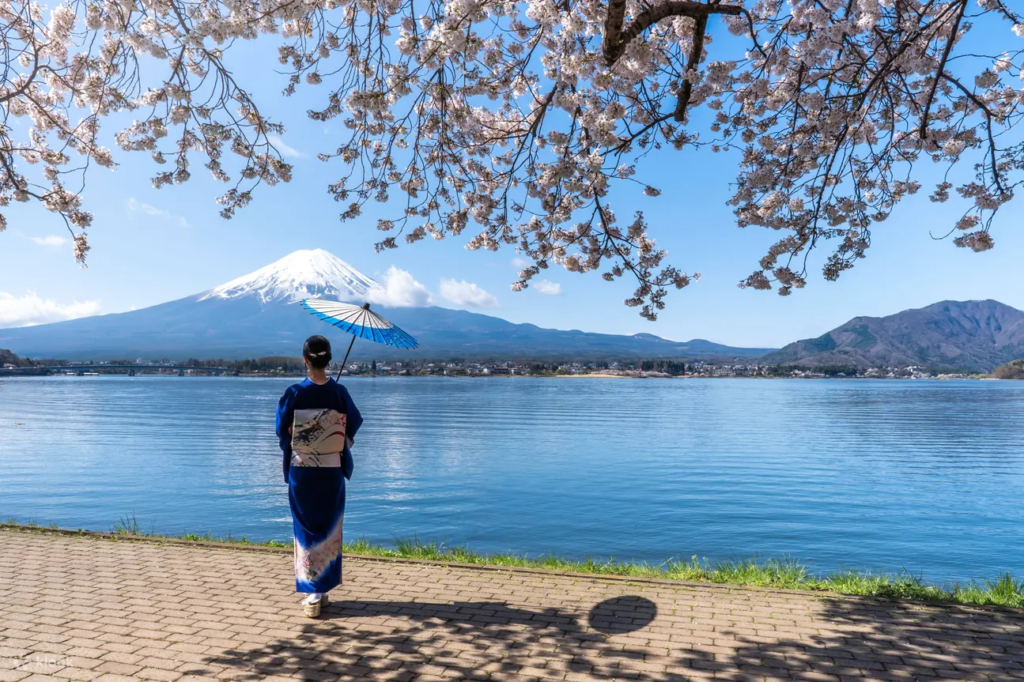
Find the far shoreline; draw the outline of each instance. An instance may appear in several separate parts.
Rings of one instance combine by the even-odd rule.
[[[748,379],[763,380],[799,380],[876,381],[883,380],[906,381],[1005,381],[1013,383],[1014,379],[1004,379],[989,375],[935,376],[831,376],[827,375],[809,376],[722,375],[718,376],[695,375],[602,374],[598,373],[582,374],[376,374],[342,374],[341,379],[508,379],[512,380],[533,379],[569,379],[708,380]],[[133,374],[122,372],[90,372],[76,373],[69,371],[64,372],[0,371],[0,379],[23,378],[43,379],[50,378],[65,378],[86,379],[100,377],[126,377],[194,378],[198,377],[252,379],[304,379],[306,374],[260,374],[207,371],[201,370],[183,373],[152,371],[139,371]]]

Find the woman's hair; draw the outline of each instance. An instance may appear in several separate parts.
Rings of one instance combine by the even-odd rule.
[[[322,369],[326,368],[332,359],[331,346],[328,339],[319,335],[315,335],[308,338],[305,342],[303,349],[303,356],[313,368]]]

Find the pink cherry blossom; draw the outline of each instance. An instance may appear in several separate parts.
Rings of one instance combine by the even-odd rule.
[[[668,264],[642,213],[620,220],[612,205],[626,196],[654,202],[667,189],[672,197],[703,171],[696,150],[730,153],[739,163],[730,204],[740,227],[757,226],[778,232],[778,238],[741,286],[789,293],[806,285],[811,250],[830,246],[822,274],[833,280],[867,254],[874,226],[888,219],[901,200],[922,190],[916,175],[924,161],[974,170],[966,181],[943,180],[929,193],[932,201],[964,201],[965,210],[949,226],[955,245],[979,251],[993,247],[992,218],[1013,196],[1024,168],[1024,147],[1010,131],[1021,121],[1024,15],[1010,0],[470,0],[330,0],[235,2],[220,0],[75,0],[46,9],[28,0],[0,3],[5,70],[0,79],[0,204],[32,200],[61,216],[74,236],[75,257],[84,262],[91,216],[84,208],[84,176],[92,166],[115,168],[115,156],[100,143],[100,125],[112,113],[136,119],[111,135],[122,152],[145,152],[156,164],[152,181],[157,187],[188,182],[198,162],[228,188],[218,200],[225,219],[251,203],[257,188],[290,181],[292,169],[270,141],[283,127],[265,117],[244,83],[225,66],[223,52],[243,40],[259,40],[277,53],[285,96],[315,85],[324,105],[308,114],[314,121],[338,121],[346,136],[317,157],[340,164],[341,178],[328,187],[345,220],[358,218],[369,201],[386,204],[378,248],[466,234],[467,249],[511,248],[529,262],[512,286],[519,291],[549,265],[633,280],[637,289],[625,302],[654,320],[670,288],[684,288],[698,277]],[[138,64],[155,62],[166,67],[160,77],[144,82]],[[968,31],[985,38],[963,47]]]

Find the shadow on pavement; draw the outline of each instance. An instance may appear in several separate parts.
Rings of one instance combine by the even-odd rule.
[[[944,606],[865,599],[830,598],[822,600],[823,610],[814,617],[822,627],[819,633],[798,637],[784,636],[771,643],[735,633],[736,649],[731,661],[738,671],[764,675],[769,679],[787,676],[798,678],[797,671],[841,679],[913,680],[920,682],[931,680],[988,680],[1002,682],[1024,678],[1024,611],[983,607]]]
[[[533,611],[492,602],[417,603],[354,601],[334,601],[317,620],[303,626],[294,637],[280,639],[251,650],[230,650],[207,661],[212,665],[236,668],[242,679],[260,679],[269,675],[299,676],[309,679],[375,679],[410,680],[420,675],[501,680],[500,673],[537,677],[547,674],[560,677],[567,673],[614,673],[612,667],[619,661],[643,662],[646,652],[637,647],[607,646],[608,634],[636,632],[654,620],[658,610],[652,601],[639,597],[619,597],[600,603],[589,612],[592,631],[585,630],[576,614],[552,608]],[[682,675],[647,676],[633,672],[631,679],[682,682],[689,678]],[[200,665],[193,673],[205,673]]]
[[[648,599],[635,596],[622,596],[603,601],[594,606],[588,615],[588,623],[591,628],[603,634],[610,635],[639,631],[654,621],[658,613],[656,604]]]
[[[944,607],[850,599],[826,599],[796,632],[782,628],[770,636],[771,616],[755,627],[711,626],[688,642],[689,627],[677,626],[683,637],[669,642],[666,637],[649,642],[645,628],[658,620],[658,607],[646,598],[626,595],[594,605],[587,617],[557,608],[531,610],[494,602],[419,603],[415,602],[334,601],[319,619],[297,627],[295,634],[246,650],[228,650],[208,660],[209,665],[232,668],[232,678],[253,680],[275,675],[317,679],[385,679],[401,681],[419,678],[523,679],[579,677],[667,682],[710,679],[734,681],[759,680],[983,680],[1000,681],[1024,678],[1024,612],[962,607]],[[663,622],[657,632],[673,632]],[[199,664],[194,674],[210,673]]]

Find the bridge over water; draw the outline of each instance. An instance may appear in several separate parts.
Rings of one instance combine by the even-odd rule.
[[[204,367],[181,365],[150,365],[128,364],[110,364],[94,365],[64,365],[6,368],[0,370],[0,375],[37,374],[43,372],[65,374],[72,373],[79,376],[89,373],[108,372],[112,371],[121,372],[127,372],[130,376],[144,372],[150,373],[159,372],[178,372],[179,376],[184,376],[185,372],[199,372],[219,375],[227,373],[237,374],[238,370],[220,367]]]

